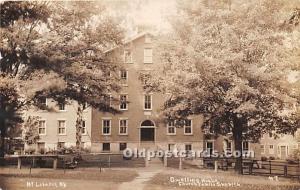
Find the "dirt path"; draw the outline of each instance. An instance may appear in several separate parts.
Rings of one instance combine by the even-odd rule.
[[[133,180],[129,182],[125,182],[120,185],[118,189],[119,190],[133,190],[131,189],[143,190],[146,184],[146,182],[151,180],[156,174],[161,173],[161,171],[160,169],[156,169],[154,170],[145,170],[137,171],[139,176],[138,176]]]

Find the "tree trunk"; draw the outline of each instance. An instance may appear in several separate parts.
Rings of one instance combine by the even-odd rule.
[[[237,157],[236,158],[235,171],[240,174],[244,173],[243,172],[243,168],[242,166],[243,162],[242,149],[242,131],[243,124],[239,118],[235,118],[233,122],[233,137],[235,149],[235,151],[237,151],[241,154]]]
[[[0,118],[0,134],[1,132],[0,137],[0,157],[4,157],[5,151],[5,143],[4,145],[5,141],[5,131],[6,133],[5,126],[6,128],[5,124],[5,120],[4,118]]]
[[[79,150],[80,150],[81,146],[82,129],[83,119],[83,108],[81,107],[84,107],[80,104],[79,103],[77,113],[76,128],[76,149]]]

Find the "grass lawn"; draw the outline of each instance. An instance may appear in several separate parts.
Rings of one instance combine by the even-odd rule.
[[[41,189],[56,189],[74,190],[78,189],[82,190],[103,189],[117,189],[120,184],[124,182],[131,181],[137,177],[137,173],[132,170],[128,171],[113,169],[106,169],[100,173],[98,169],[94,169],[66,170],[65,174],[63,170],[41,169],[33,169],[31,176],[29,173],[29,169],[25,168],[21,170],[18,170],[14,168],[2,168],[0,171],[0,189],[6,190]],[[33,183],[33,188],[28,188],[28,183]],[[44,184],[48,185],[48,187],[43,187]],[[62,187],[58,189],[57,186]]]

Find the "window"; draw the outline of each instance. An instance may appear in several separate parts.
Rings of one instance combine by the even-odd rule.
[[[192,120],[186,119],[188,120],[185,120],[184,130],[184,134],[187,135],[191,135],[192,133]]]
[[[208,154],[209,152],[209,155],[212,155],[213,151],[213,145],[214,147],[213,142],[209,141],[207,141],[206,144],[206,150]]]
[[[127,135],[128,121],[127,119],[120,119],[119,122],[119,134],[122,135]]]
[[[122,151],[126,149],[127,147],[127,143],[120,143],[119,146],[119,150]]]
[[[86,129],[86,121],[84,120],[83,119],[82,124],[81,132],[84,136],[87,132]]]
[[[168,149],[169,151],[173,151],[175,147],[175,145],[173,144],[168,144]]]
[[[132,63],[133,62],[132,59],[132,54],[130,50],[125,50],[124,53],[124,62],[127,63]]]
[[[185,147],[186,152],[187,151],[191,151],[192,149],[192,145],[190,144],[186,144]]]
[[[46,122],[44,120],[40,120],[39,123],[38,130],[38,134],[41,135],[45,135],[46,133],[46,124],[45,126]]]
[[[232,142],[230,141],[226,141],[226,149],[229,153],[230,152],[232,151]]]
[[[103,143],[102,146],[102,150],[105,151],[110,151],[110,143]]]
[[[145,95],[144,98],[144,109],[147,110],[151,110],[152,108],[152,96],[150,95]]]
[[[42,97],[39,101],[40,105],[42,110],[45,110],[47,106],[47,98],[46,97]]]
[[[248,151],[249,149],[249,142],[245,141],[246,142],[242,142],[242,150],[244,151]]]
[[[85,111],[87,109],[88,105],[86,102],[83,104],[83,110]]]
[[[58,123],[58,134],[61,135],[65,135],[66,133],[66,124],[65,120],[59,120]]]
[[[148,48],[144,49],[144,63],[152,63],[153,62],[152,57],[152,49],[151,48]]]
[[[269,132],[269,138],[272,138],[273,136],[272,132]]]
[[[265,145],[260,145],[261,153],[261,154],[265,154]]]
[[[65,103],[61,102],[59,103],[58,104],[60,112],[61,111],[65,111]]]
[[[109,119],[106,119],[102,120],[102,134],[105,135],[110,135],[111,131],[110,128],[111,130],[111,120]]]
[[[127,99],[127,95],[120,95],[120,110],[127,110],[128,108]]]
[[[175,135],[176,133],[176,128],[174,123],[176,122],[172,121],[169,121],[167,125],[167,134],[170,135]]]
[[[121,70],[120,73],[120,77],[122,85],[123,84],[127,84],[128,76],[128,71],[124,70]]]
[[[146,35],[145,38],[145,43],[151,43],[152,40],[150,36],[148,35]]]
[[[57,147],[59,149],[66,147],[65,146],[65,142],[58,142]]]
[[[274,145],[269,145],[269,154],[274,154]]]

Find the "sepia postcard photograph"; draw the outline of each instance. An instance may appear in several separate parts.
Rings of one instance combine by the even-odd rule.
[[[300,0],[88,0],[10,1],[0,0],[0,190],[221,190],[300,190]]]

